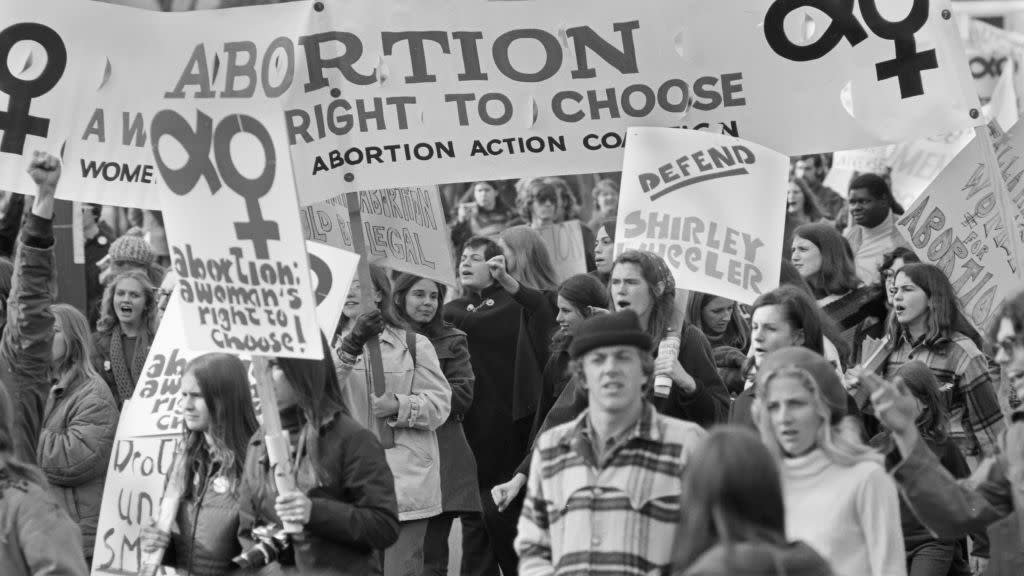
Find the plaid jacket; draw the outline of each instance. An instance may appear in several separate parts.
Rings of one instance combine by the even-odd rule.
[[[661,415],[646,402],[641,419],[605,452],[600,466],[590,443],[588,409],[572,422],[550,429],[537,440],[529,476],[527,496],[519,523],[515,548],[520,557],[519,573],[523,576],[555,574],[658,574],[670,565],[675,532],[679,520],[682,473],[688,459],[705,432],[698,425]]]
[[[939,383],[940,396],[949,415],[951,436],[965,454],[991,456],[997,453],[998,437],[1006,426],[996,391],[999,382],[993,381],[988,359],[966,335],[956,332],[951,339],[942,338],[930,346],[923,344],[913,345],[904,337],[899,338],[885,368],[885,377],[891,379],[903,364],[911,360],[920,360],[929,367]]]

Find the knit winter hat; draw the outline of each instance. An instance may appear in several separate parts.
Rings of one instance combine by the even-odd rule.
[[[142,229],[132,228],[122,236],[113,242],[110,246],[108,253],[112,262],[122,261],[143,267],[147,267],[155,261],[155,254],[151,245],[144,239]]]
[[[757,382],[759,387],[763,387],[765,382],[781,369],[796,368],[807,372],[816,383],[826,404],[830,409],[833,420],[840,418],[847,414],[847,403],[848,395],[833,365],[826,360],[823,356],[809,349],[802,347],[788,347],[769,353],[765,358],[757,373]]]
[[[596,348],[607,346],[628,345],[637,347],[644,351],[649,351],[652,345],[651,337],[641,328],[638,316],[631,309],[616,313],[596,315],[585,320],[580,324],[570,345],[569,351],[572,359],[578,359],[587,352]]]

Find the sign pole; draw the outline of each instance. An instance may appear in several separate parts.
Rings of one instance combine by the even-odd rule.
[[[345,197],[348,210],[354,252],[362,256],[359,260],[358,267],[358,276],[360,283],[361,301],[365,303],[373,303],[375,291],[370,272],[368,255],[366,250],[359,201],[358,192],[348,192]],[[365,353],[369,368],[367,375],[371,383],[367,388],[370,405],[372,405],[372,395],[380,396],[386,393],[386,386],[378,335],[374,335],[365,343]],[[378,419],[378,436],[385,449],[393,447],[394,443],[393,431],[383,419]]]

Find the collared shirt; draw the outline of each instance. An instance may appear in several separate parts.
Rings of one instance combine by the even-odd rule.
[[[658,414],[651,404],[645,402],[642,414],[637,423],[618,436],[604,441],[602,450],[594,450],[588,409],[573,421],[551,429],[540,436],[533,454],[527,496],[519,523],[516,550],[520,557],[519,573],[523,575],[612,573],[617,574],[648,574],[670,566],[682,490],[682,474],[689,457],[705,432],[698,425]]]
[[[965,454],[991,456],[997,453],[998,439],[1005,426],[1004,418],[996,393],[997,382],[993,381],[988,359],[967,336],[955,332],[951,339],[942,339],[931,345],[922,342],[912,343],[904,336],[900,336],[887,362],[884,375],[891,380],[903,364],[911,360],[919,360],[926,364],[938,381],[940,397],[950,416],[950,435]]]

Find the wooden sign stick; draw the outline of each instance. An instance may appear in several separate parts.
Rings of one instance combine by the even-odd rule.
[[[293,465],[287,432],[282,429],[276,393],[273,383],[266,376],[266,370],[261,366],[256,366],[253,371],[256,381],[256,389],[262,417],[262,424],[268,457],[278,494],[283,494],[296,491],[296,484],[293,472]],[[284,532],[297,535],[303,531],[303,525],[294,523],[283,522]],[[267,362],[262,358],[254,357],[253,362]]]
[[[354,252],[361,255],[358,266],[358,276],[360,284],[361,298],[362,303],[374,303],[375,291],[369,267],[369,255],[366,250],[359,201],[358,192],[348,192],[345,197],[349,215],[350,227]],[[386,385],[378,336],[374,335],[365,344],[366,360],[370,366],[367,375],[370,381],[367,390],[369,396],[368,401],[372,407],[373,395],[380,396],[386,393]],[[388,426],[384,419],[378,419],[378,437],[385,450],[394,446],[394,437],[392,429]]]

